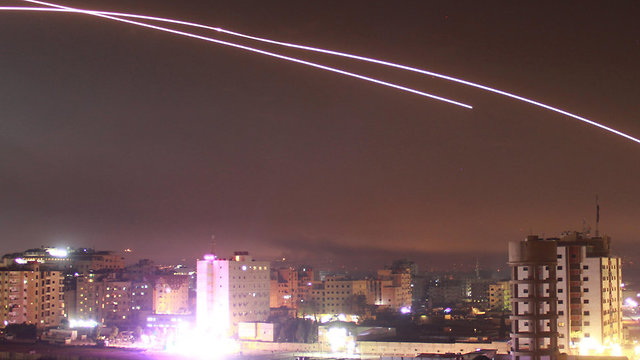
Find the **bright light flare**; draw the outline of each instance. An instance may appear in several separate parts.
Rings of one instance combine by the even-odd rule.
[[[98,322],[94,320],[74,319],[70,319],[69,322],[69,327],[72,328],[93,328],[97,326],[98,326]]]
[[[332,327],[327,332],[327,339],[333,353],[337,353],[346,350],[347,344],[347,329],[338,327]]]
[[[172,338],[167,341],[165,352],[191,358],[202,359],[221,359],[229,355],[235,354],[240,351],[240,345],[235,341],[228,338],[199,331],[196,329],[183,329],[175,334]]]
[[[63,258],[68,256],[68,252],[66,249],[58,248],[52,248],[47,250],[47,253],[52,256],[55,257]]]
[[[317,63],[258,49],[251,47],[195,34],[140,22],[124,19],[99,12],[68,7],[50,3],[34,0],[22,0],[28,2],[66,10],[73,12],[81,13],[130,24],[148,28],[215,43],[265,55],[292,62],[332,72],[389,87],[458,106],[472,110],[472,106],[467,104],[421,91],[370,77],[323,65]],[[37,11],[49,11],[49,9],[37,8]],[[9,10],[10,7],[0,8],[0,10]],[[121,14],[120,16],[125,17],[131,14]],[[29,11],[29,8],[24,9]]]
[[[29,2],[56,7],[56,9],[46,8],[0,7],[1,10],[53,11],[76,12],[105,17],[119,21],[129,21],[110,17],[114,16],[134,18],[178,24],[211,30],[243,38],[277,45],[349,58],[418,73],[480,89],[534,105],[578,120],[638,143],[640,143],[640,139],[599,123],[561,109],[509,92],[459,78],[382,60],[352,54],[314,47],[278,41],[244,34],[196,23],[172,19],[143,15],[75,9],[33,0],[24,0]],[[242,47],[238,45],[217,41],[213,41],[231,46]],[[152,27],[152,25],[137,23],[136,25]],[[449,99],[436,99],[449,102]],[[191,34],[193,38],[199,36]],[[464,104],[470,109],[471,106]],[[463,105],[453,102],[457,105]]]
[[[631,298],[626,298],[624,301],[623,305],[627,307],[630,307],[635,308],[639,306],[638,302]]]

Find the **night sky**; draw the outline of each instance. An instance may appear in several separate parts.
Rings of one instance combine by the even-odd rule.
[[[161,262],[190,261],[210,250],[213,233],[219,255],[246,249],[262,260],[285,256],[297,261],[378,267],[394,258],[407,256],[427,266],[445,267],[450,261],[474,263],[476,256],[488,268],[504,264],[507,242],[533,234],[556,237],[563,231],[595,227],[595,195],[600,195],[601,231],[613,237],[614,251],[628,262],[640,258],[640,145],[570,118],[480,90],[375,65],[243,41],[236,41],[365,74],[472,104],[472,111],[346,77],[235,49],[84,15],[0,12],[0,254],[43,245],[85,246],[113,250],[134,249],[130,259],[149,257]],[[77,7],[163,16],[193,21],[249,34],[379,58],[476,81],[556,106],[640,137],[640,3],[636,1],[599,2],[479,1],[140,1],[104,0],[60,2]],[[19,1],[0,1],[3,6],[28,5]],[[196,31],[227,40],[234,38],[211,32]]]

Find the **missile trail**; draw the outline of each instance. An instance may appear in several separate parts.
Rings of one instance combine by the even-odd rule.
[[[182,31],[167,28],[130,20],[118,18],[110,15],[106,15],[96,12],[73,8],[32,0],[23,0],[29,2],[56,7],[61,10],[70,10],[67,12],[74,12],[87,14],[103,18],[148,28],[211,42],[277,58],[284,60],[301,64],[344,75],[404,91],[469,109],[473,109],[471,105],[435,95],[407,87],[362,75],[304,60],[267,51],[234,43]],[[38,11],[47,11],[41,9]]]
[[[325,49],[278,41],[248,35],[210,26],[184,21],[143,15],[96,11],[92,10],[75,9],[33,0],[23,0],[28,2],[57,7],[56,9],[46,8],[5,7],[0,10],[24,10],[35,9],[32,11],[58,11],[79,12],[99,16],[100,14],[115,17],[115,16],[135,18],[166,22],[212,30],[224,33],[230,35],[267,43],[288,47],[295,48],[349,58],[362,61],[369,62],[435,77],[488,91],[534,105],[575,119],[628,139],[640,144],[640,139],[602,124],[564,110],[509,92],[459,78],[433,72],[404,65],[357,55]]]

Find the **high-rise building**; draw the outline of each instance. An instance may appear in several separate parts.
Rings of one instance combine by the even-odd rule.
[[[605,236],[601,237],[592,237],[576,232],[569,232],[557,240],[557,269],[558,283],[557,287],[559,344],[560,351],[571,353],[577,353],[579,344],[583,341],[592,342],[599,345],[618,344],[622,342],[622,325],[621,266],[621,259],[610,255],[610,238]]]
[[[558,355],[558,349],[556,281],[556,242],[542,239],[536,236],[528,236],[525,241],[509,243],[509,263],[511,270],[512,315],[511,354],[513,360],[555,360]]]
[[[37,262],[21,265],[13,265],[8,267],[0,268],[0,326],[5,326],[11,324],[34,324],[39,327],[47,327],[58,326],[64,317],[64,301],[63,276],[60,271],[54,271],[41,267]]]
[[[197,262],[197,293],[196,312],[197,326],[202,329],[208,329],[221,334],[236,333],[239,322],[257,322],[267,320],[270,313],[269,303],[270,299],[270,262],[254,261],[247,252],[236,252],[231,259],[222,259],[210,254]]]

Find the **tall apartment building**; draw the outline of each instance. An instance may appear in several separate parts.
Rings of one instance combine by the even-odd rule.
[[[584,338],[602,345],[622,343],[622,328],[621,259],[610,255],[610,238],[605,236],[601,237],[592,237],[576,232],[569,232],[557,240],[557,266],[558,286],[557,284],[559,346],[561,351],[571,353],[577,353],[577,346]]]
[[[24,264],[0,268],[0,326],[5,326],[9,324],[19,324],[23,323],[34,324],[39,327],[47,327],[58,326],[64,317],[64,303],[63,276],[60,271],[52,271],[45,268],[36,263]]]
[[[75,301],[69,303],[68,312],[69,318],[73,320],[90,320],[111,325],[129,322],[132,311],[132,282],[118,277],[114,273],[100,275],[92,274],[79,275],[75,277],[75,282],[66,293],[69,298],[74,297]]]
[[[269,303],[270,299],[270,262],[254,261],[247,252],[236,252],[231,259],[220,259],[213,255],[205,255],[204,259],[197,261],[197,283],[196,318],[198,327],[225,334],[236,334],[239,322],[257,322],[267,320],[270,313]]]
[[[512,327],[511,340],[511,355],[513,360],[555,360],[558,356],[557,308],[556,287],[556,241],[544,240],[536,236],[529,236],[523,241],[509,243],[509,263],[511,271],[512,314],[510,318]]]

